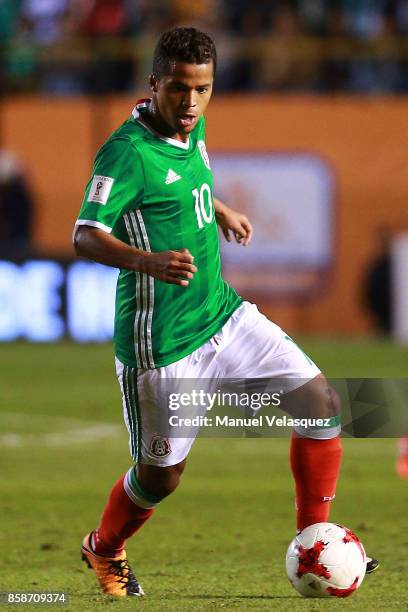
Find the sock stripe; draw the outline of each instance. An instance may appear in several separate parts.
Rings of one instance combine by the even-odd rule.
[[[161,500],[161,498],[152,494],[142,487],[137,478],[136,473],[136,468],[132,468],[130,475],[130,480],[131,486],[135,488],[137,492],[141,495],[148,501],[152,503],[159,503]]]
[[[330,418],[330,423],[329,427],[335,427],[341,424],[341,413]]]
[[[341,413],[334,416],[329,419],[329,423],[322,426],[304,427],[301,425],[296,425],[293,430],[300,436],[305,438],[325,440],[326,439],[331,439],[340,436],[341,432]]]
[[[142,508],[146,509],[150,509],[156,506],[161,500],[161,498],[159,498],[146,491],[140,484],[137,479],[135,472],[135,467],[132,467],[126,474],[123,484],[125,490],[128,496],[132,501],[133,503]]]

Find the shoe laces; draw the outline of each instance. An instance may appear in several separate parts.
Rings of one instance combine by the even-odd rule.
[[[124,585],[121,588],[129,587],[139,589],[139,584],[132,570],[129,565],[128,558],[122,559],[113,559],[109,560],[109,565],[112,572],[119,579],[116,581]]]

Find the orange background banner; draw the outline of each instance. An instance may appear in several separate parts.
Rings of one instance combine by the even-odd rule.
[[[261,302],[261,306],[271,318],[291,332],[347,334],[364,334],[372,329],[371,319],[362,305],[361,292],[362,275],[376,252],[376,233],[384,225],[396,231],[408,228],[408,183],[407,162],[408,104],[405,98],[351,98],[347,97],[319,98],[308,96],[236,96],[216,97],[210,105],[207,116],[207,142],[210,155],[212,151],[295,151],[313,152],[324,157],[332,166],[337,179],[335,264],[325,289],[320,295],[303,302]],[[101,142],[130,114],[134,99],[113,97],[100,100],[80,99],[21,98],[5,100],[0,109],[0,133],[2,146],[15,152],[24,160],[36,200],[34,242],[37,251],[46,255],[72,255],[71,234],[86,183],[90,175],[94,155]]]

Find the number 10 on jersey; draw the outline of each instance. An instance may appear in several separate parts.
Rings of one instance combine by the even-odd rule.
[[[206,183],[201,186],[200,190],[196,188],[192,192],[195,199],[195,211],[197,219],[198,226],[200,229],[204,226],[204,222],[208,224],[212,222],[214,213],[214,209],[212,197],[211,190],[210,186]]]

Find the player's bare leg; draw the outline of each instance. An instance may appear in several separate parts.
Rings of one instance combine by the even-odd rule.
[[[143,596],[144,592],[130,566],[124,549],[126,540],[136,533],[150,517],[158,503],[176,489],[187,460],[183,461],[173,466],[163,467],[141,464],[132,468],[118,480],[112,489],[98,528],[85,536],[82,546],[82,559],[95,571],[101,588],[104,593],[117,596]]]

